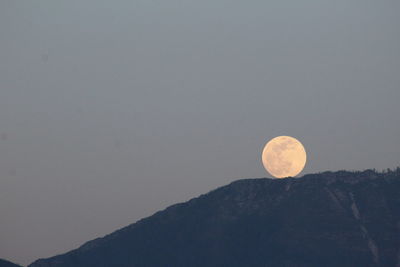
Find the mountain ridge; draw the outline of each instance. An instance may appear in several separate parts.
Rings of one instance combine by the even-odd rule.
[[[28,267],[111,266],[285,266],[395,266],[400,263],[400,193],[400,170],[384,173],[380,173],[373,170],[354,172],[343,171],[309,174],[299,178],[272,179],[264,178],[240,179],[183,203],[176,204],[103,237],[92,240],[69,252],[46,259],[39,259]]]

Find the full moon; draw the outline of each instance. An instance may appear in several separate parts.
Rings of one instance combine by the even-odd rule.
[[[294,138],[289,136],[279,136],[270,140],[265,146],[262,153],[262,161],[265,168],[271,175],[277,178],[293,177],[299,174],[303,169],[305,165],[306,161],[306,152],[301,142]]]

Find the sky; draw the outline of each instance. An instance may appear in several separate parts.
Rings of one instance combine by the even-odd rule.
[[[92,239],[102,236],[176,203],[185,201],[235,180],[245,178],[269,177],[261,162],[261,152],[266,142],[275,136],[288,135],[300,140],[307,151],[307,164],[302,174],[332,170],[387,169],[400,165],[400,19],[398,15],[400,2],[395,0],[306,0],[238,1],[234,0],[170,1],[153,0],[119,1],[80,0],[56,1],[49,0],[29,1],[0,1],[0,257],[22,264],[68,251]]]

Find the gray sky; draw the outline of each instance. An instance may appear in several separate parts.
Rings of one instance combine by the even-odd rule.
[[[148,0],[132,1],[19,1],[5,0],[0,3],[0,257],[25,264],[41,257],[47,257],[70,250],[91,239],[104,235],[177,202],[184,201],[237,179],[268,176],[261,163],[261,151],[268,140],[278,135],[290,135],[300,140],[308,152],[308,161],[304,173],[341,169],[392,168],[400,164],[400,37],[399,0],[345,0],[237,1],[225,0],[177,1]]]

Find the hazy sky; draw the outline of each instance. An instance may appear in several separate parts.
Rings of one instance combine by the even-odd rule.
[[[309,158],[304,173],[341,169],[392,168],[400,164],[400,2],[396,0],[302,0],[245,1],[217,0],[187,1],[182,0],[98,1],[24,1],[2,0],[0,4],[0,257],[26,264],[40,257],[47,257],[70,250],[91,239],[104,235],[177,202],[181,202],[237,179],[268,176],[261,163],[261,151],[268,140],[278,135],[290,135],[303,142]]]

